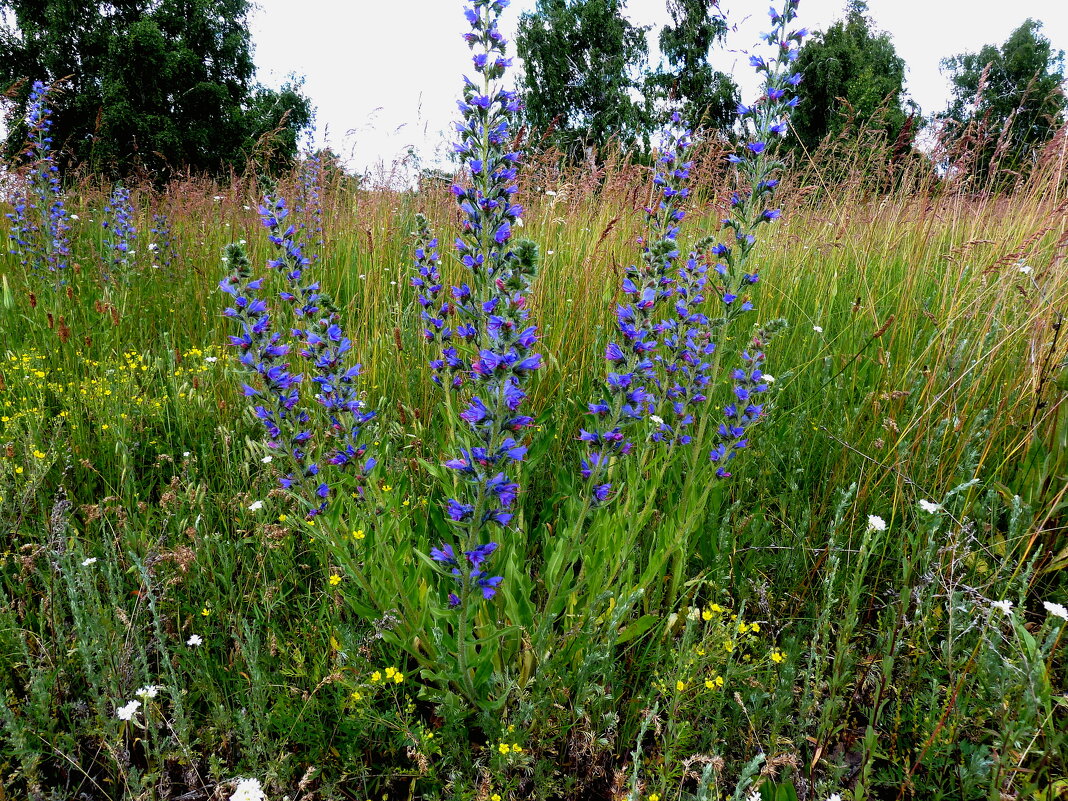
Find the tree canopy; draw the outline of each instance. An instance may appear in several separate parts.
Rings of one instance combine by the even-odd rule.
[[[644,29],[634,25],[623,15],[626,0],[538,0],[535,11],[521,15],[516,47],[525,67],[521,88],[524,101],[526,122],[538,132],[551,132],[551,141],[573,156],[588,148],[599,150],[614,136],[626,146],[648,140],[650,109],[641,94],[643,68],[648,58]]]
[[[826,136],[840,134],[851,119],[884,130],[891,141],[899,135],[908,117],[903,106],[904,62],[897,54],[890,35],[876,31],[863,0],[852,0],[843,19],[836,22],[823,32],[817,32],[800,50],[796,68],[804,77],[798,92],[800,102],[792,122],[797,142],[809,152],[813,151]]]
[[[160,175],[181,168],[213,172],[241,166],[259,142],[269,163],[289,162],[296,155],[298,134],[312,122],[311,102],[301,94],[299,82],[275,91],[255,85],[251,40],[247,25],[250,0],[46,0],[0,0],[0,87],[13,100],[8,119],[15,124],[21,118],[33,79],[58,85],[52,96],[54,118],[53,139],[65,169],[76,166],[120,176],[144,169]],[[6,155],[13,156],[21,146],[21,126],[11,124]]]
[[[665,118],[677,112],[693,126],[726,130],[733,124],[738,100],[738,88],[729,76],[716,70],[707,61],[713,47],[723,42],[727,29],[726,21],[717,11],[717,0],[668,0],[667,10],[672,21],[662,28],[659,35],[659,47],[669,67],[652,73],[646,83]]]
[[[1041,23],[1029,18],[1012,33],[1002,46],[986,45],[977,53],[965,53],[942,60],[943,67],[950,75],[953,95],[949,108],[939,117],[950,124],[949,140],[959,140],[968,135],[974,145],[972,170],[984,177],[998,169],[1018,172],[1032,162],[1038,151],[1064,122],[1065,98],[1061,88],[1064,77],[1064,52],[1053,50],[1049,41],[1041,34]]]

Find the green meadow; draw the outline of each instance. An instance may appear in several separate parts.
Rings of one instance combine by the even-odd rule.
[[[269,799],[827,799],[1063,799],[1068,793],[1068,688],[1063,644],[1068,476],[1067,196],[1062,143],[1016,191],[1000,194],[906,170],[877,191],[848,168],[796,167],[782,176],[782,219],[761,229],[751,315],[729,331],[705,409],[712,427],[729,395],[728,364],[758,326],[782,319],[765,348],[766,408],[723,481],[696,450],[673,463],[648,441],[615,474],[619,497],[581,517],[580,427],[603,385],[624,268],[638,258],[652,186],[648,167],[611,161],[595,176],[539,160],[521,171],[522,230],[541,252],[528,303],[545,364],[529,382],[527,452],[516,478],[522,489],[493,565],[504,581],[459,632],[445,600],[450,580],[428,555],[448,527],[443,509],[457,437],[456,402],[431,381],[411,263],[415,214],[424,213],[441,241],[445,285],[464,280],[452,247],[460,215],[446,183],[401,190],[362,186],[341,174],[322,171],[323,243],[311,271],[336,301],[375,421],[368,448],[378,461],[361,496],[353,484],[312,520],[278,484],[280,471],[242,389],[220,282],[224,247],[244,239],[255,275],[274,254],[256,210],[267,187],[250,180],[131,187],[138,235],[124,275],[110,275],[102,218],[110,187],[85,184],[67,191],[72,253],[62,281],[24,269],[14,254],[0,257],[0,799],[225,799],[243,778],[256,778]],[[717,234],[731,180],[715,147],[699,149],[682,239]],[[176,252],[164,265],[151,214],[170,218]],[[295,199],[300,176],[291,175],[270,191]]]

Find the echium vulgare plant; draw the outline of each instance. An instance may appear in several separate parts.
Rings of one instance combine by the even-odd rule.
[[[137,231],[134,221],[134,213],[129,190],[121,186],[115,186],[104,209],[101,225],[105,233],[104,240],[106,251],[103,273],[104,281],[128,283],[135,253],[134,247],[137,235]]]
[[[751,62],[765,77],[762,96],[750,106],[738,106],[746,141],[740,153],[728,158],[738,168],[739,186],[731,195],[731,214],[721,222],[726,244],[708,236],[698,241],[685,259],[680,259],[679,230],[689,192],[685,185],[692,165],[685,157],[692,138],[676,115],[654,164],[654,204],[645,210],[649,229],[640,264],[628,268],[622,287],[625,300],[616,309],[616,335],[606,348],[608,396],[587,406],[594,422],[580,431],[579,439],[587,444],[580,469],[587,482],[586,508],[604,503],[612,494],[610,471],[615,461],[635,450],[637,424],[646,419],[656,427],[648,439],[674,446],[690,446],[693,458],[706,448],[719,478],[730,477],[725,465],[748,444],[747,430],[764,412],[758,396],[769,388],[763,377],[763,346],[784,324],[783,320],[767,323],[738,355],[741,364],[730,371],[734,399],[722,409],[724,418],[708,437],[709,415],[704,409],[721,359],[713,335],[755,308],[746,293],[760,276],[751,261],[758,228],[780,217],[781,211],[770,206],[779,182],[774,176],[782,164],[774,158],[772,137],[786,132],[789,112],[798,102],[789,92],[802,78],[792,70],[805,30],[788,30],[796,14],[797,0],[787,0],[782,13],[771,9],[773,30],[762,38],[777,48],[773,57],[752,56]],[[700,480],[692,461],[687,480]],[[719,311],[708,308],[713,295],[719,300]],[[662,461],[661,474],[671,462]]]
[[[454,245],[468,277],[444,300],[435,241],[424,221],[420,220],[415,258],[418,274],[411,281],[420,291],[426,337],[441,347],[430,364],[453,409],[459,407],[458,454],[444,464],[459,474],[461,492],[447,500],[446,513],[452,524],[452,538],[431,552],[457,586],[449,595],[450,606],[458,607],[457,646],[461,684],[471,697],[475,692],[465,663],[467,626],[473,604],[493,597],[502,578],[488,575],[488,561],[499,545],[493,538],[512,524],[519,486],[513,479],[514,466],[528,451],[521,438],[523,430],[533,424],[533,418],[521,412],[527,380],[541,365],[541,356],[534,351],[538,338],[536,328],[529,323],[526,296],[536,270],[537,252],[532,242],[511,240],[523,209],[513,201],[520,154],[509,149],[513,122],[520,105],[515,93],[504,88],[502,79],[511,63],[497,22],[508,0],[476,0],[464,11],[470,27],[464,38],[474,52],[472,63],[479,82],[465,77],[456,151],[470,175],[470,186],[454,185],[452,189],[463,215],[462,230]]]
[[[168,270],[177,258],[176,242],[170,220],[167,214],[161,212],[157,212],[152,214],[153,224],[150,230],[153,240],[148,246],[149,251],[152,255],[153,267]]]
[[[692,143],[691,133],[679,126],[680,118],[676,115],[655,163],[653,204],[645,209],[648,230],[639,263],[628,267],[622,285],[624,301],[616,307],[616,337],[607,345],[605,357],[609,365],[606,382],[607,396],[587,405],[592,421],[580,431],[579,439],[588,444],[582,460],[582,474],[589,484],[587,499],[598,505],[606,501],[612,492],[612,484],[606,480],[612,461],[631,452],[635,446],[630,430],[637,422],[653,416],[662,383],[657,370],[657,350],[663,327],[660,314],[675,293],[678,280],[676,265],[680,253],[677,241],[681,222],[686,215],[682,205],[690,194],[686,183],[693,165],[685,156]]]
[[[746,295],[747,289],[758,282],[759,272],[752,258],[759,228],[779,218],[782,210],[772,207],[779,181],[775,176],[783,165],[775,156],[775,138],[787,133],[790,111],[798,105],[798,96],[792,92],[803,78],[793,68],[807,30],[790,28],[796,16],[799,0],[786,0],[781,14],[774,7],[770,11],[772,30],[761,37],[776,50],[772,56],[751,55],[750,63],[764,78],[763,93],[752,105],[739,105],[738,113],[748,140],[739,152],[728,157],[737,168],[739,188],[731,195],[731,213],[721,222],[725,240],[712,248],[711,254],[719,260],[713,265],[719,280],[715,288],[722,305],[722,316],[718,322],[728,324],[753,308]],[[740,365],[730,370],[734,399],[722,409],[724,418],[715,431],[710,457],[720,478],[730,477],[726,464],[748,444],[748,428],[764,414],[760,396],[769,389],[763,373],[764,345],[786,324],[781,319],[765,324],[739,353]]]
[[[254,412],[267,431],[268,447],[281,453],[287,461],[279,483],[302,501],[309,519],[325,512],[341,472],[353,474],[357,497],[362,497],[367,473],[375,466],[375,459],[366,457],[365,426],[376,414],[367,410],[356,383],[362,367],[346,363],[352,344],[341,326],[339,313],[318,282],[304,279],[309,264],[295,226],[288,222],[289,212],[284,199],[267,197],[260,207],[261,219],[277,252],[267,265],[284,277],[287,287],[278,293],[282,303],[292,306],[295,325],[291,330],[315,387],[315,401],[325,414],[328,432],[326,442],[316,437],[317,425],[300,397],[305,375],[292,373],[288,359],[292,345],[273,329],[268,304],[261,295],[265,278],[254,279],[242,244],[229,245],[226,256],[232,270],[219,287],[235,299],[224,314],[238,321],[242,333],[229,339],[239,352],[238,363],[254,378],[243,386],[244,395],[255,399]]]
[[[70,218],[66,210],[59,172],[52,149],[51,118],[52,113],[48,103],[49,88],[38,80],[33,84],[27,107],[26,123],[28,131],[28,144],[25,155],[29,168],[25,183],[12,202],[15,210],[6,215],[11,221],[10,240],[13,254],[19,256],[22,266],[39,276],[50,272],[56,286],[60,285],[62,272],[67,268],[70,246],[68,235]]]

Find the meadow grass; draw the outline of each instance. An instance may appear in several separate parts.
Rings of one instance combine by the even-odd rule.
[[[458,218],[448,187],[429,184],[417,191],[359,187],[334,174],[323,189],[325,243],[317,273],[338,304],[361,363],[368,405],[380,412],[374,449],[380,460],[363,507],[344,501],[311,526],[278,488],[228,350],[219,253],[242,238],[257,270],[271,255],[256,213],[261,190],[253,181],[174,183],[161,193],[134,189],[140,242],[129,283],[101,281],[105,244],[99,224],[109,188],[86,185],[70,195],[74,267],[58,293],[0,256],[0,519],[5,539],[0,570],[0,783],[11,798],[223,798],[237,777],[259,777],[271,798],[739,798],[1022,798],[1056,799],[1066,786],[1065,686],[1060,621],[1042,602],[1065,602],[1066,351],[1065,180],[1054,157],[1012,195],[982,194],[908,175],[883,193],[811,168],[786,176],[783,218],[758,243],[757,319],[791,323],[767,348],[772,398],[729,482],[700,488],[635,467],[624,480],[629,501],[570,531],[565,513],[579,489],[577,429],[600,383],[624,266],[634,261],[651,190],[647,170],[620,158],[591,176],[543,161],[523,174],[524,233],[541,247],[542,266],[529,298],[546,362],[528,392],[536,422],[514,531],[500,551],[506,589],[474,617],[487,700],[481,709],[438,667],[456,647],[430,599],[440,592],[426,555],[443,528],[441,469],[455,426],[430,378],[412,278],[410,235],[421,212],[448,243]],[[716,233],[727,190],[717,148],[699,152],[689,234]],[[171,217],[178,249],[174,264],[156,269],[146,248],[153,210]],[[145,685],[161,686],[127,721],[116,714]],[[445,258],[445,283],[460,280],[460,266]],[[295,175],[276,190],[294,197]]]

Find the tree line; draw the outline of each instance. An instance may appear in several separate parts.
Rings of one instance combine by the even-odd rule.
[[[257,84],[248,24],[249,0],[0,0],[0,89],[8,101],[7,159],[16,159],[24,137],[19,124],[34,79],[61,85],[54,97],[55,141],[64,166],[117,177],[143,172],[158,176],[185,169],[213,174],[240,169],[252,159],[263,168],[284,168],[296,157],[299,135],[313,124],[313,109],[298,80],[273,91]],[[651,65],[645,29],[628,20],[625,0],[537,0],[533,9],[521,15],[516,47],[525,67],[519,85],[532,142],[555,147],[569,160],[597,158],[611,142],[632,153],[646,152],[654,134],[676,113],[706,134],[734,138],[739,91],[731,77],[711,67],[710,56],[724,45],[728,27],[716,0],[666,0],[667,22],[658,33],[660,64]],[[1064,58],[1042,34],[1041,22],[1029,19],[1000,44],[943,59],[953,87],[950,105],[926,120],[942,126],[947,143],[972,142],[972,170],[1022,172],[1065,120]],[[808,39],[795,65],[804,77],[787,145],[799,155],[812,154],[825,138],[840,136],[860,124],[909,149],[923,119],[904,92],[905,66],[888,34],[878,29],[863,0],[848,0],[841,19]]]

